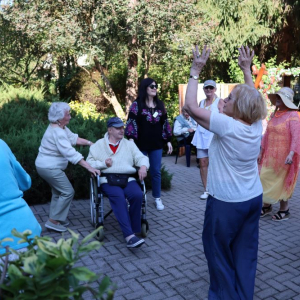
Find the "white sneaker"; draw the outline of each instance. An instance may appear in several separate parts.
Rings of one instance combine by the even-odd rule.
[[[209,193],[205,191],[200,197],[201,200],[206,200],[208,198],[209,194]]]
[[[159,211],[164,209],[164,206],[161,199],[160,198],[156,198],[155,201],[155,205],[157,209],[158,211],[159,209]]]

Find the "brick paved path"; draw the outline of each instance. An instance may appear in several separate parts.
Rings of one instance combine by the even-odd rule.
[[[105,238],[103,247],[98,251],[94,251],[90,256],[83,260],[82,264],[88,266],[91,270],[108,275],[118,288],[114,299],[172,300],[187,299],[206,299],[208,288],[208,272],[202,244],[201,235],[206,201],[199,200],[199,195],[203,190],[200,180],[199,170],[196,166],[195,157],[192,158],[191,167],[187,169],[184,157],[178,158],[178,164],[174,165],[175,157],[164,157],[163,162],[173,175],[172,189],[161,194],[166,209],[160,212],[155,209],[151,192],[148,192],[148,218],[150,231],[145,244],[140,248],[132,250],[127,249],[114,215],[109,216],[105,224]],[[259,259],[256,280],[255,295],[254,299],[278,299],[287,300],[300,298],[300,185],[299,181],[291,201],[291,217],[288,221],[280,222],[272,222],[269,216],[261,220],[260,232]],[[93,229],[90,223],[89,204],[88,200],[73,201],[69,215],[70,228],[84,236],[90,233]],[[48,214],[49,204],[44,205],[35,205],[32,209],[39,221],[44,226]],[[48,231],[43,227],[43,234],[50,236],[57,240],[61,235],[52,231]],[[279,209],[277,204],[273,210]]]

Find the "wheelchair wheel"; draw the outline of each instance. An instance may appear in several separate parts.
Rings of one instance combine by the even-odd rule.
[[[145,220],[144,220],[141,225],[141,235],[142,237],[146,237],[149,231],[149,226],[147,221]]]
[[[97,184],[95,179],[91,178],[90,181],[90,201],[91,217],[91,221],[93,226],[95,226],[97,222],[98,218],[97,219],[99,213],[98,213],[96,208],[97,192]]]
[[[102,242],[104,239],[104,232],[103,223],[102,225],[100,224],[96,224],[95,228],[97,228],[101,226],[101,227],[98,233],[97,234],[97,239]]]

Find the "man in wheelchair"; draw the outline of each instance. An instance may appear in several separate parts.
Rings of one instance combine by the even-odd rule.
[[[134,142],[124,139],[124,124],[120,118],[114,117],[107,120],[107,125],[108,131],[103,138],[99,140],[90,147],[89,154],[86,161],[93,167],[101,171],[100,183],[102,192],[108,197],[112,209],[119,223],[128,248],[134,248],[139,247],[146,241],[135,236],[135,233],[141,232],[141,207],[143,198],[143,194],[140,187],[133,176],[137,172],[135,167],[139,167],[138,176],[141,182],[147,175],[147,170],[149,167],[149,160],[147,156],[143,155]],[[128,210],[127,200],[130,205]]]

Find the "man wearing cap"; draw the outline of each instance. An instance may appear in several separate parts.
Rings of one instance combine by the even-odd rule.
[[[124,124],[121,119],[117,117],[112,117],[107,122],[108,131],[102,139],[98,140],[95,144],[91,146],[87,160],[92,167],[101,170],[102,174],[100,178],[101,188],[104,193],[109,198],[110,204],[122,230],[128,248],[134,248],[139,247],[144,243],[144,239],[140,239],[134,235],[141,231],[141,208],[143,196],[141,189],[133,177],[129,177],[137,172],[135,167],[139,167],[138,176],[141,181],[147,176],[147,170],[149,167],[149,160],[147,156],[143,155],[134,143],[124,139]],[[129,175],[128,182],[125,187],[117,186],[112,183],[108,184],[107,177],[102,176],[106,174],[125,174]],[[129,212],[127,202],[128,201],[130,205]]]
[[[206,129],[199,125],[198,125],[192,141],[192,143],[197,149],[197,159],[199,159],[200,172],[200,176],[204,187],[204,193],[200,197],[201,200],[206,200],[209,194],[206,190],[207,182],[208,167],[209,163],[208,150],[214,134]],[[201,108],[205,108],[205,109],[222,113],[223,111],[223,99],[220,99],[216,94],[216,82],[213,80],[206,80],[204,83],[203,89],[206,96],[206,99],[201,100],[199,106]]]

